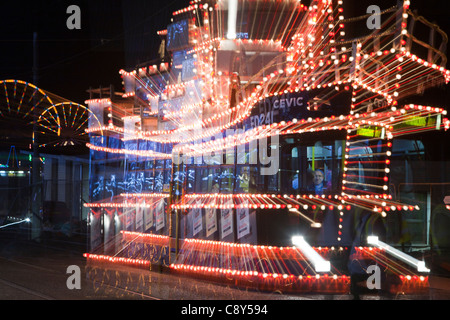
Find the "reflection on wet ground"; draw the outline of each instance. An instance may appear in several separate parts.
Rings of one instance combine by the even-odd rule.
[[[279,290],[272,292],[266,292],[245,288],[239,288],[184,276],[162,272],[158,270],[146,270],[118,265],[108,265],[96,262],[86,262],[86,274],[87,282],[92,286],[95,293],[94,297],[101,298],[115,296],[115,298],[127,298],[130,292],[136,293],[133,298],[148,299],[177,300],[352,300],[356,298],[351,294],[287,294]],[[365,292],[358,297],[362,300],[435,300],[450,299],[450,291],[448,291],[450,281],[434,278],[430,280],[431,286],[428,292],[418,295],[399,292],[395,294],[380,292],[373,293]]]

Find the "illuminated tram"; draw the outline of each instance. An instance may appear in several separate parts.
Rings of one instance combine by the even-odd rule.
[[[366,24],[367,16],[346,19],[343,1],[312,1],[307,6],[296,0],[221,0],[217,1],[192,1],[188,7],[174,12],[171,25],[160,32],[162,64],[142,66],[130,72],[121,69],[125,92],[120,103],[112,99],[91,99],[86,102],[98,121],[90,123],[91,177],[90,226],[91,252],[85,255],[89,261],[102,261],[142,266],[160,265],[170,272],[238,286],[271,291],[345,293],[350,290],[352,275],[366,276],[370,265],[383,267],[390,291],[419,292],[427,289],[429,269],[423,259],[395,248],[402,238],[403,216],[423,217],[424,201],[406,190],[414,167],[424,155],[425,146],[416,133],[446,131],[449,125],[444,108],[412,103],[419,92],[448,83],[450,72],[445,68],[446,58],[441,50],[429,46],[427,61],[416,54],[425,48],[412,33],[419,20],[407,0],[378,12],[380,28],[368,31],[364,37],[350,38],[345,32]],[[400,183],[405,190],[394,190]]]

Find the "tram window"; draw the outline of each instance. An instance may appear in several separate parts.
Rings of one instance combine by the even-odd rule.
[[[118,148],[123,148],[121,140],[114,137],[108,137],[107,142],[107,146],[108,144],[109,148],[117,149]]]
[[[171,174],[170,170],[164,170],[164,175],[163,188],[163,192],[169,192],[170,190],[170,186]]]
[[[237,192],[245,192],[243,193],[249,192],[250,178],[250,167],[248,166],[239,166],[237,170],[238,170],[236,178],[237,190]]]
[[[163,190],[163,182],[164,184],[163,177],[163,172],[161,171],[157,171],[155,172],[154,187],[154,192],[162,192]]]
[[[407,156],[420,158],[420,155],[424,155],[425,148],[423,142],[419,140],[396,139],[393,142],[392,153],[393,151],[393,157],[398,156]]]
[[[425,153],[425,148],[423,142],[419,140],[395,139],[393,142],[391,162],[390,181],[399,191],[401,188],[404,192],[406,190],[411,191],[413,187],[412,182],[416,179],[421,179],[420,176],[426,174],[427,170],[423,170],[423,162],[419,160],[424,159]]]
[[[254,188],[249,191],[252,192],[267,192],[268,188],[267,176],[261,174],[261,168],[256,166],[251,168],[251,183],[253,187]]]
[[[220,192],[223,193],[232,193],[233,191],[235,178],[234,173],[234,169],[230,168],[225,168],[224,170],[223,168],[220,178]]]
[[[289,186],[295,192],[299,190],[299,164],[298,157],[299,159],[298,152],[298,147],[294,147],[291,151],[291,166]]]
[[[199,182],[199,188],[195,190],[197,191],[195,192],[206,193],[218,193],[220,189],[219,173],[218,170],[220,169],[213,168],[215,169],[207,168],[199,168],[198,170],[197,168],[197,173],[201,173],[202,174],[197,174],[197,179]]]
[[[199,193],[201,192],[201,188],[202,180],[203,169],[198,167],[196,167],[193,169],[194,173],[193,174],[195,178],[193,182],[194,190],[195,193]]]
[[[205,191],[208,193],[219,193],[220,191],[220,169],[218,168],[212,168],[214,169],[210,169],[208,177],[208,189]]]
[[[257,167],[255,166],[250,166],[250,177],[249,188],[249,192],[253,193],[258,191],[259,190],[264,190],[258,184],[258,178],[260,175]]]
[[[156,160],[156,165],[154,166],[158,169],[160,169],[164,167],[164,160]]]
[[[373,152],[372,148],[368,145],[368,141],[364,141],[357,143],[353,144],[348,153],[349,156],[352,157],[352,161],[358,161],[357,166],[354,171],[352,175],[347,175],[347,180],[353,182],[357,182],[360,187],[364,190],[368,190],[368,186],[366,184],[366,178],[364,178],[368,175],[364,173],[366,169],[374,169],[369,167],[369,165],[374,165],[366,160],[373,158]]]
[[[174,196],[181,196],[184,179],[184,172],[178,171],[174,173],[174,177],[172,191]]]
[[[273,175],[268,175],[267,178],[268,181],[267,186],[268,186],[267,189],[268,192],[278,192],[279,188],[278,187],[278,179],[279,173],[277,173]],[[264,177],[263,175],[262,177]]]
[[[203,174],[201,176],[201,188],[200,192],[205,193],[219,193],[220,189],[220,169],[218,168],[205,168],[203,169],[202,170]]]
[[[162,148],[164,153],[169,154],[171,154],[173,149],[173,145],[171,144],[166,144],[165,147],[166,148]]]
[[[188,169],[187,170],[187,175],[186,192],[189,193],[193,193],[195,189],[194,190],[195,184],[195,169],[191,168],[190,168]]]
[[[145,180],[144,187],[146,191],[151,192],[153,191],[154,182],[153,171],[147,171],[145,174]]]
[[[286,147],[281,149],[281,158],[282,164],[280,168],[281,181],[280,186],[280,191],[283,193],[298,193],[300,185],[299,175],[299,147],[293,145],[289,145]],[[285,139],[290,144],[292,144],[294,140],[292,139]]]
[[[147,160],[149,161],[145,161],[145,167],[146,171],[148,169],[153,169],[154,165],[153,160]]]
[[[208,187],[208,179],[209,169],[207,168],[200,168],[202,169],[197,169],[197,173],[198,187],[200,187],[196,189],[196,192],[205,193]],[[200,171],[200,174],[198,174],[199,173]]]
[[[133,161],[129,161],[127,165],[128,165],[128,171],[133,171],[140,170],[141,168],[141,162]]]
[[[307,186],[307,191],[317,194],[321,194],[326,193],[331,191],[332,185],[332,161],[333,157],[332,150],[333,149],[332,145],[328,145],[323,143],[320,141],[311,146],[307,146],[308,172],[309,174]]]
[[[330,141],[314,139],[317,141],[304,141],[290,137],[283,140],[280,156],[280,191],[284,193],[298,194],[304,193],[323,194],[337,192],[340,185],[340,176],[342,168],[342,151],[344,147],[344,141],[340,140]]]

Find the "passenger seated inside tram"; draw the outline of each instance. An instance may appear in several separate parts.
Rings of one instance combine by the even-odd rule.
[[[313,192],[317,195],[321,195],[328,191],[329,191],[330,187],[326,181],[324,181],[325,177],[324,173],[321,169],[316,169],[313,173],[313,184],[309,185],[307,189],[309,192]]]
[[[292,189],[294,192],[298,192],[299,188],[299,177],[298,173],[294,173],[296,174],[293,174],[291,181],[292,181]]]
[[[250,180],[250,176],[249,167],[243,167],[242,170],[242,174],[238,175],[239,182],[239,186],[244,192],[248,192]]]

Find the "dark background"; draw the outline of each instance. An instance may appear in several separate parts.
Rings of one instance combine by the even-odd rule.
[[[45,90],[81,104],[89,97],[86,91],[89,87],[94,87],[114,85],[117,91],[122,91],[121,79],[118,73],[120,69],[133,69],[137,64],[157,59],[160,37],[155,33],[166,28],[174,11],[189,6],[189,0],[168,0],[164,1],[144,0],[58,0],[46,1],[42,0],[30,1],[18,0],[14,1],[3,1],[0,5],[0,79],[16,79],[31,82]],[[441,0],[411,0],[411,9],[417,9],[420,14],[432,22],[436,22],[445,31],[450,34],[450,5]],[[382,9],[389,8],[396,4],[396,0],[344,0],[345,18],[366,14],[368,5],[377,4]],[[78,5],[81,10],[81,30],[69,30],[66,26],[66,21],[70,15],[65,12],[69,5]],[[33,81],[33,31],[38,31],[38,81]],[[346,30],[349,35],[353,30]]]
[[[132,68],[139,63],[154,59],[157,55],[160,39],[156,32],[167,27],[173,11],[188,6],[188,1],[178,0],[157,1],[139,0],[77,0],[2,1],[0,5],[0,40],[1,54],[0,79],[17,79],[30,82],[45,90],[81,104],[89,97],[86,91],[90,86],[94,87],[114,85],[117,91],[122,91],[122,86],[119,70]],[[66,26],[66,21],[70,15],[65,12],[70,5],[78,5],[81,10],[81,30],[69,30]],[[38,83],[33,82],[33,34],[36,30],[38,34]]]

